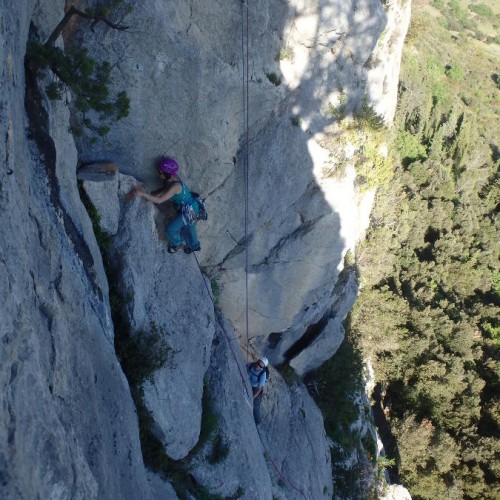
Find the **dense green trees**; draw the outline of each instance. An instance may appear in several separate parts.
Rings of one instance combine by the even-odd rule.
[[[401,479],[416,499],[447,498],[500,498],[500,415],[499,404],[500,344],[499,227],[497,215],[500,200],[498,167],[499,95],[493,79],[494,65],[471,44],[465,47],[429,17],[412,36],[406,51],[401,78],[395,147],[401,161],[392,180],[380,188],[367,241],[357,256],[363,287],[352,317],[352,329],[374,366],[377,378],[387,389],[388,413],[398,444],[397,464]]]

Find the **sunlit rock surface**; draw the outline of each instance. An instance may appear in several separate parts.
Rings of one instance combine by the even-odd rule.
[[[125,300],[125,307],[133,335],[143,334],[146,338],[157,334],[168,349],[166,363],[144,385],[144,397],[146,406],[153,414],[161,440],[166,446],[167,453],[174,459],[184,458],[198,440],[201,415],[201,403],[204,375],[209,363],[214,326],[213,306],[201,273],[193,256],[188,256],[181,251],[176,254],[168,254],[165,238],[156,226],[155,217],[158,213],[153,205],[140,198],[127,202],[124,197],[137,182],[130,177],[119,175],[117,182],[95,183],[84,183],[89,195],[97,194],[91,199],[99,214],[103,214],[103,228],[107,227],[118,202],[120,208],[117,229],[110,251],[110,265],[119,283],[120,294]],[[99,195],[103,189],[107,190],[107,198]]]

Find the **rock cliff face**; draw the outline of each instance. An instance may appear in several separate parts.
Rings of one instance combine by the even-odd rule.
[[[366,227],[373,193],[358,194],[355,170],[349,163],[344,175],[330,176],[337,152],[324,143],[335,121],[331,108],[340,104],[347,113],[360,106],[363,98],[373,98],[378,112],[391,120],[394,110],[401,48],[409,18],[409,1],[403,9],[396,1],[383,6],[380,0],[349,0],[269,2],[255,1],[249,3],[247,31],[245,5],[229,0],[221,2],[141,2],[125,19],[133,31],[125,35],[102,28],[96,35],[82,30],[67,43],[83,42],[114,61],[132,102],[130,117],[112,130],[110,136],[89,147],[85,140],[79,142],[81,160],[110,159],[118,162],[122,171],[155,183],[155,161],[164,152],[179,160],[186,182],[207,197],[210,222],[200,227],[202,246],[200,260],[205,269],[218,280],[221,289],[220,306],[240,335],[244,331],[245,299],[245,187],[246,133],[244,88],[248,77],[248,245],[250,337],[259,337],[254,343],[276,361],[282,361],[280,341],[272,342],[275,352],[266,344],[270,334],[285,341],[302,336],[310,324],[318,323],[340,298],[333,290],[347,251],[353,249]],[[248,53],[249,65],[247,74],[243,74],[243,57]],[[343,293],[347,304],[354,300]]]
[[[87,215],[79,199],[75,176],[77,153],[71,136],[66,132],[69,115],[65,108],[50,106],[47,112],[37,107],[32,92],[27,93],[25,110],[25,72],[23,63],[30,21],[37,18],[42,34],[50,28],[42,22],[48,17],[62,15],[61,5],[55,2],[37,11],[37,2],[25,1],[1,7],[1,86],[2,90],[0,124],[3,147],[0,174],[0,224],[1,228],[0,261],[0,344],[2,400],[0,431],[0,497],[7,499],[52,498],[151,498],[150,489],[142,459],[135,411],[126,380],[115,355],[106,281],[100,256]],[[42,9],[53,9],[50,16]]]
[[[354,275],[343,267],[344,257],[366,228],[372,193],[359,196],[352,164],[335,179],[327,173],[335,154],[324,145],[333,120],[330,108],[345,96],[345,110],[352,110],[376,88],[377,111],[384,113],[384,88],[392,88],[404,29],[399,31],[396,43],[375,47],[393,12],[410,12],[393,4],[387,13],[378,0],[248,1],[249,144],[246,149],[241,50],[246,51],[246,4],[232,1],[134,2],[132,13],[121,12],[131,32],[119,33],[98,25],[93,34],[83,20],[73,25],[64,46],[84,43],[96,57],[116,62],[117,86],[126,89],[131,101],[131,116],[95,143],[84,137],[75,142],[67,132],[70,117],[66,106],[48,100],[23,65],[30,31],[44,41],[64,14],[65,2],[24,0],[0,7],[0,135],[3,143],[0,174],[0,350],[2,394],[0,425],[0,497],[8,499],[55,498],[177,498],[171,485],[144,467],[135,405],[115,352],[108,279],[88,215],[80,200],[75,175],[78,162],[116,161],[121,171],[154,185],[155,160],[164,152],[179,159],[186,182],[206,196],[210,219],[200,230],[202,268],[220,288],[219,302],[223,315],[216,313],[204,278],[193,256],[167,255],[162,233],[165,216],[141,199],[125,204],[123,196],[135,179],[124,174],[107,183],[85,183],[85,190],[101,216],[101,227],[113,236],[110,257],[132,334],[157,332],[168,349],[166,361],[143,384],[143,403],[155,422],[154,432],[171,461],[183,460],[190,478],[213,494],[247,498],[332,498],[332,484],[329,448],[319,410],[298,380],[288,385],[274,369],[263,403],[264,420],[257,432],[249,406],[243,358],[237,342],[244,331],[244,245],[249,245],[250,330],[254,350],[267,353],[276,364],[288,360],[301,376],[334,354],[343,337],[342,321],[357,293]],[[219,420],[215,437],[198,448],[204,390]],[[249,151],[248,241],[244,239],[244,161]],[[210,460],[217,437],[228,453],[218,461]],[[381,53],[386,65],[374,65],[372,55]],[[390,118],[394,98],[388,97],[386,117]]]
[[[128,319],[133,331],[159,332],[169,348],[166,363],[144,383],[144,403],[155,420],[155,432],[165,447],[166,453],[173,459],[185,458],[197,443],[202,419],[202,395],[204,383],[210,394],[214,412],[219,416],[215,438],[229,451],[227,457],[216,462],[209,460],[214,445],[212,440],[188,459],[189,469],[197,481],[213,493],[228,497],[239,491],[258,498],[301,498],[300,491],[306,491],[315,498],[327,498],[332,491],[329,450],[320,412],[303,386],[297,383],[287,386],[276,371],[268,384],[263,404],[264,420],[260,427],[261,441],[252,417],[250,389],[237,337],[230,324],[220,314],[215,321],[212,301],[196,260],[181,253],[170,255],[156,225],[163,218],[156,208],[140,199],[125,203],[125,196],[134,184],[134,179],[121,174],[115,181],[98,183],[86,182],[84,188],[100,214],[102,227],[113,229],[113,244],[109,255],[119,276],[121,294],[127,297]],[[292,478],[295,489],[281,483],[288,477]],[[271,460],[278,464],[279,473],[274,470]]]

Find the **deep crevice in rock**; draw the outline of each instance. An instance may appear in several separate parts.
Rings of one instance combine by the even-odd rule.
[[[398,460],[399,456],[399,453],[396,440],[392,432],[390,424],[385,412],[385,411],[390,405],[387,394],[384,394],[382,386],[379,382],[373,390],[372,395],[374,402],[372,406],[372,413],[379,437],[383,444],[385,452],[385,456],[390,459]],[[387,468],[391,484],[399,484],[400,482],[398,469],[396,465]]]
[[[284,355],[286,362],[288,362],[307,348],[314,342],[323,331],[331,317],[331,311],[332,310],[328,309],[321,319],[317,322],[310,325],[302,336],[286,351]]]

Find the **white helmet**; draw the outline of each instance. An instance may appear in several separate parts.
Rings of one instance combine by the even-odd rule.
[[[265,367],[267,367],[269,362],[268,363],[268,359],[265,357],[261,357],[259,360],[263,363]]]

